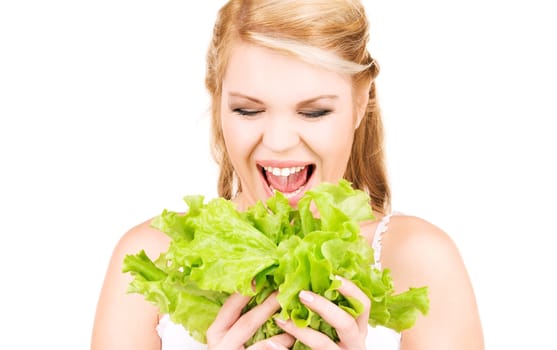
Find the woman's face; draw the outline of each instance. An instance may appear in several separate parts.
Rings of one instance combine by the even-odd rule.
[[[350,154],[355,128],[359,122],[355,112],[352,84],[349,76],[336,73],[311,65],[300,60],[263,47],[243,43],[236,46],[231,56],[222,85],[221,113],[223,133],[228,154],[241,183],[242,191],[238,199],[240,208],[245,209],[259,200],[264,201],[276,191],[280,191],[288,197],[291,205],[295,205],[306,190],[322,182],[338,182],[344,174]]]

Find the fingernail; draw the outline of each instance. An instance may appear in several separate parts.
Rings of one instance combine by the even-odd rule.
[[[277,344],[270,340],[268,342],[269,347],[272,349],[276,350],[280,350],[281,348]]]
[[[299,293],[299,297],[303,302],[310,303],[314,300],[314,296],[310,293],[306,291],[302,291]]]
[[[336,275],[333,277],[337,280],[341,281],[342,283],[343,279],[341,276],[337,275]]]
[[[283,325],[286,324],[286,321],[278,317],[274,317],[275,322],[279,324],[279,325]]]

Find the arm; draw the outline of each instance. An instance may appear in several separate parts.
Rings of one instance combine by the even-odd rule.
[[[158,307],[144,300],[143,296],[139,294],[130,294],[126,292],[129,284],[132,280],[131,275],[122,273],[123,260],[126,254],[135,254],[143,249],[151,259],[156,259],[159,255],[167,250],[170,240],[166,235],[150,227],[148,222],[134,228],[125,234],[115,248],[108,269],[98,302],[92,337],[91,350],[161,350],[161,341],[156,331],[156,327],[159,321]],[[209,349],[238,349],[243,348],[242,344],[279,308],[278,302],[274,296],[264,303],[251,311],[240,317],[240,312],[250,298],[239,295],[234,295],[225,303],[217,319],[208,333]],[[250,349],[267,349],[270,345],[269,340],[273,341],[282,348],[290,345],[294,342],[291,336],[283,334],[253,345]]]
[[[482,330],[474,293],[464,264],[457,248],[448,235],[438,228],[421,219],[407,216],[401,216],[392,218],[389,229],[389,233],[384,236],[383,245],[382,263],[384,267],[390,269],[397,293],[406,290],[410,287],[429,286],[430,310],[428,315],[419,317],[414,327],[402,333],[401,350],[432,350],[436,349],[471,350],[479,350],[484,348]]]
[[[150,258],[154,259],[167,248],[169,240],[164,234],[149,227],[149,223],[147,222],[132,229],[124,235],[115,247],[102,288],[97,307],[93,330],[91,346],[91,350],[157,350],[161,348],[160,339],[156,332],[156,327],[159,319],[158,310],[155,306],[144,300],[143,296],[138,294],[127,294],[127,288],[132,279],[130,275],[122,273],[123,260],[126,254],[135,254],[144,248]]]

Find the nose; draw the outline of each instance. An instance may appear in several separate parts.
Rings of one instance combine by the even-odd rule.
[[[288,118],[283,118],[280,116],[270,116],[266,121],[262,141],[263,145],[275,153],[283,153],[293,148],[299,144],[300,140],[299,131],[297,128],[296,121]]]

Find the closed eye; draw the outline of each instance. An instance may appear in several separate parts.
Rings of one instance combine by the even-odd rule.
[[[303,116],[311,119],[320,117],[325,116],[331,113],[332,111],[328,109],[319,109],[321,110],[303,111],[298,112],[299,114]]]
[[[243,116],[254,116],[262,112],[264,112],[264,110],[256,109],[248,109],[240,108],[236,108],[232,110],[234,111],[233,112]]]

